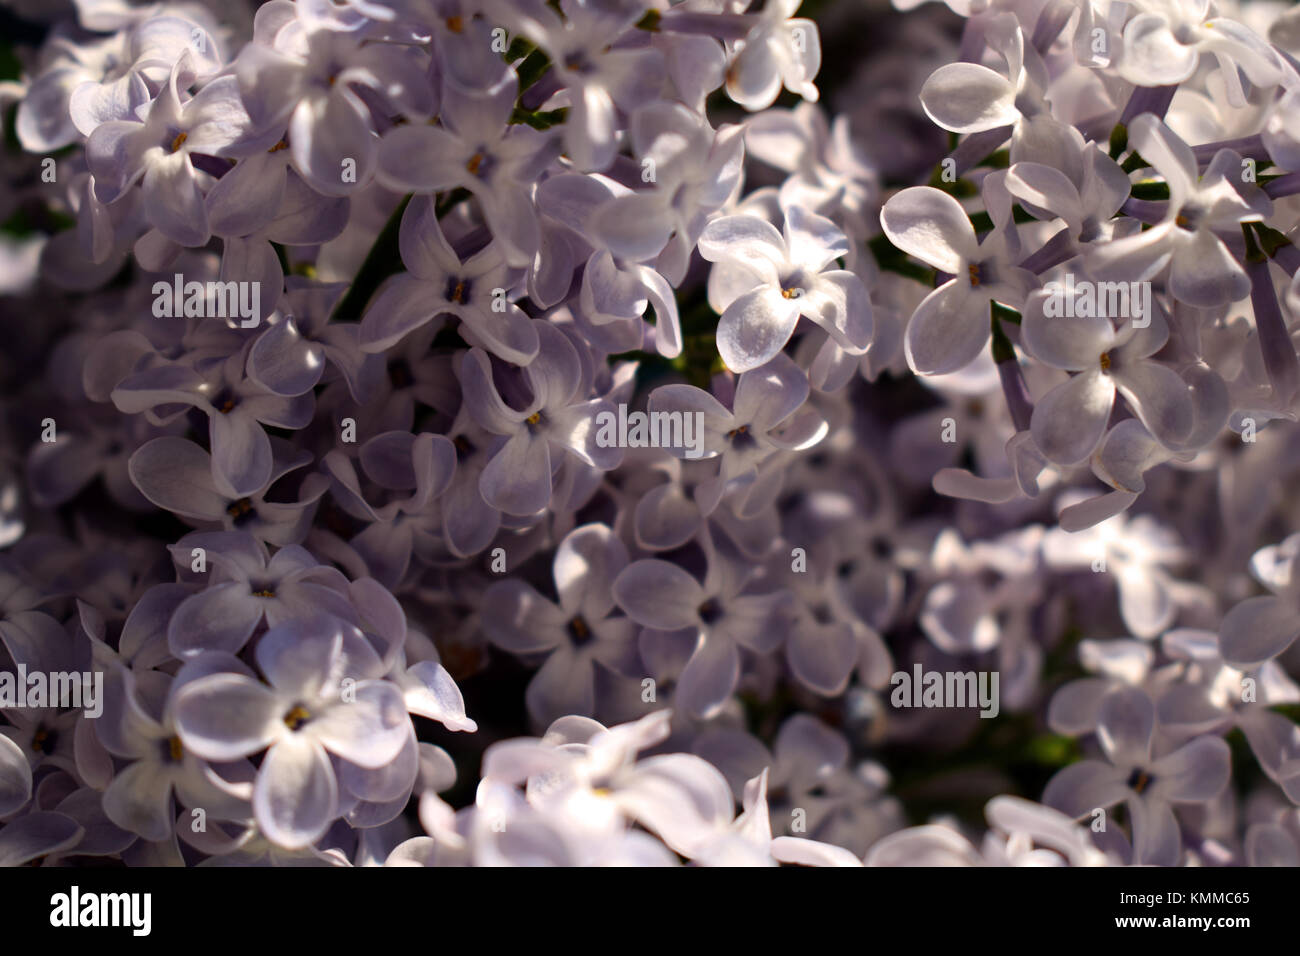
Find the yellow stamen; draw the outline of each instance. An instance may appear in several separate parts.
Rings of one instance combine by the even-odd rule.
[[[183,755],[183,747],[179,736],[173,736],[168,740],[170,757],[174,761],[180,761]]]
[[[171,144],[171,152],[176,153],[186,141],[188,137],[187,132],[182,131],[174,138]]]
[[[458,34],[462,32],[463,28],[463,19],[459,16],[451,16],[446,19],[446,27],[452,32]]]
[[[310,718],[310,713],[300,705],[293,708],[284,718],[284,723],[292,730],[297,730],[304,722]]]
[[[1112,362],[1109,353],[1102,353],[1099,359],[1100,368],[1103,372],[1107,372],[1110,370]]]
[[[526,419],[527,424],[536,426],[540,421],[540,413],[535,412]]]
[[[484,159],[483,153],[475,153],[469,160],[466,165],[467,171],[473,175],[477,175]]]

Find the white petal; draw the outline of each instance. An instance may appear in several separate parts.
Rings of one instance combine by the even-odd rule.
[[[1015,105],[1015,87],[1002,75],[986,67],[971,63],[951,63],[938,68],[924,83],[920,96],[925,113],[938,125],[953,132],[970,133],[988,130],[1015,123],[1021,115]]]
[[[946,273],[955,274],[961,272],[965,263],[977,257],[978,242],[968,217],[956,199],[933,187],[912,187],[901,191],[886,202],[881,213],[881,224],[890,241],[899,249]]]
[[[1042,452],[1050,460],[1059,464],[1072,464],[1085,460],[1101,441],[1113,405],[1115,390],[1113,382],[1098,369],[1080,373],[1048,392],[1035,406],[1031,419],[1031,433]]]

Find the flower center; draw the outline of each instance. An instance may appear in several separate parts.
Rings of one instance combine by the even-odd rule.
[[[723,610],[716,600],[710,598],[700,605],[698,609],[698,613],[701,619],[706,625],[710,625],[714,623],[722,617]]]
[[[246,517],[252,513],[252,504],[249,498],[245,497],[233,502],[227,507],[226,511],[229,517],[237,521],[242,518]]]
[[[176,135],[171,144],[171,152],[173,153],[177,152],[186,141],[188,137],[187,132],[181,131]]]
[[[458,34],[462,32],[463,28],[463,18],[456,15],[448,17],[445,22],[449,31]]]
[[[403,359],[399,359],[391,363],[388,371],[390,384],[396,390],[407,388],[413,385],[415,381],[413,373],[408,363]]]
[[[982,281],[980,268],[978,264],[970,264],[968,267],[968,273],[970,285],[974,287],[980,286]]]
[[[238,397],[229,388],[223,388],[212,400],[213,407],[221,414],[227,414],[233,410],[238,404]]]
[[[1176,226],[1186,231],[1195,232],[1198,228],[1205,215],[1206,210],[1197,204],[1187,202],[1179,211],[1174,220]]]
[[[747,424],[739,426],[726,434],[734,449],[741,451],[755,447],[757,443]]]
[[[531,426],[539,425],[541,418],[540,412],[536,412],[526,418],[526,423]]]
[[[584,74],[591,72],[594,68],[592,62],[584,52],[579,51],[570,54],[564,58],[563,63],[565,69],[573,73]]]
[[[1139,795],[1153,782],[1153,778],[1143,770],[1135,768],[1130,775],[1127,781],[1127,786]]]
[[[1108,351],[1100,355],[1099,362],[1100,367],[1103,372],[1109,372],[1112,365],[1112,361]]]
[[[580,647],[590,642],[592,635],[589,627],[583,616],[576,616],[568,623],[568,631],[574,645]]]
[[[459,304],[466,304],[469,296],[470,285],[465,279],[452,277],[448,282],[446,293],[446,297],[447,301]]]
[[[803,290],[797,287],[789,287],[781,289],[781,293],[782,297],[788,300],[799,299],[803,294]]]
[[[291,731],[296,731],[305,723],[311,719],[311,714],[306,708],[301,705],[295,705],[283,718],[285,724]]]

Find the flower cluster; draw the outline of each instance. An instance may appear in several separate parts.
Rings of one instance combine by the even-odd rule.
[[[1300,865],[1300,513],[1285,492],[1300,476],[1300,202],[1300,12],[1226,0],[962,0],[885,10],[800,0],[161,0],[77,0],[15,14],[18,73],[0,83],[13,134],[0,157],[10,189],[0,201],[0,280],[9,340],[0,378],[0,863],[171,865]],[[864,22],[888,40],[864,54]]]

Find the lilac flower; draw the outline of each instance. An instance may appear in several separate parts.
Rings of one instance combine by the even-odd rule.
[[[690,754],[668,754],[636,760],[637,752],[653,746],[667,735],[670,712],[660,711],[635,722],[608,729],[597,723],[570,717],[556,723],[542,740],[505,741],[490,748],[484,758],[485,787],[479,793],[479,810],[490,809],[484,790],[487,784],[517,785],[527,782],[526,804],[542,812],[581,820],[577,829],[592,837],[602,831],[620,832],[633,820],[660,837],[668,847],[689,857],[700,853],[732,820],[733,802],[727,783],[713,766]],[[510,813],[517,805],[500,792],[490,794],[498,801],[496,813]]]
[[[711,222],[700,237],[699,250],[706,259],[742,267],[749,275],[735,275],[734,284],[710,304],[723,309],[718,329],[718,350],[727,366],[739,374],[766,364],[786,345],[801,315],[816,323],[849,352],[865,350],[871,339],[871,305],[860,278],[845,270],[828,268],[837,258],[848,254],[847,237],[827,219],[788,206],[783,235],[764,220],[751,216],[722,217]]]
[[[425,77],[421,54],[413,49],[364,44],[354,32],[312,28],[298,19],[272,26],[273,33],[243,48],[234,66],[240,94],[258,131],[287,126],[287,139],[295,168],[315,190],[326,195],[344,195],[369,182],[375,173],[378,145],[365,95],[372,93],[417,116],[435,113],[437,107]]]
[[[449,314],[460,319],[471,343],[481,344],[505,360],[525,365],[538,354],[537,334],[526,315],[513,303],[506,301],[508,267],[497,244],[491,243],[463,263],[445,238],[437,220],[433,198],[419,195],[411,201],[402,217],[400,240],[402,260],[410,273],[395,277],[379,294],[364,315],[361,326],[361,348],[368,353],[382,351],[439,314]]]
[[[838,116],[830,125],[823,110],[812,103],[806,102],[791,110],[771,109],[750,118],[745,125],[745,141],[749,155],[793,175],[781,186],[781,202],[786,206],[798,205],[843,225],[846,232],[856,237],[864,237],[874,230],[868,210],[876,195],[877,173],[852,138],[847,116]]]
[[[758,21],[735,46],[735,54],[727,69],[727,91],[733,100],[749,110],[763,109],[773,104],[782,87],[815,102],[819,95],[813,80],[821,66],[821,51],[817,26],[812,20],[792,17],[800,5],[799,0],[781,0],[765,5],[757,16]]]
[[[616,615],[610,584],[629,562],[625,547],[604,525],[587,525],[570,532],[557,548],[553,571],[560,604],[549,601],[527,583],[514,579],[493,583],[484,595],[484,627],[495,644],[518,654],[550,653],[525,694],[530,714],[541,725],[568,714],[592,714],[595,709],[595,667],[597,663],[629,677],[637,676],[636,625],[629,619]]]
[[[1144,638],[1154,638],[1171,623],[1176,613],[1174,584],[1166,568],[1185,560],[1187,554],[1176,533],[1160,525],[1148,514],[1126,520],[1124,515],[1117,515],[1086,530],[1074,533],[1059,529],[1049,530],[1043,540],[1043,554],[1049,566],[1060,568],[1104,568],[1113,578],[1118,589],[1121,614],[1131,633]]]
[[[329,613],[347,621],[356,621],[356,613],[347,596],[346,579],[336,568],[320,564],[300,546],[285,546],[268,559],[266,547],[246,532],[199,532],[183,538],[171,548],[178,564],[189,568],[193,548],[200,548],[209,565],[209,586],[179,603],[168,624],[168,643],[176,657],[186,658],[210,649],[238,653],[263,621],[270,628],[318,613]]]
[[[271,323],[249,350],[247,370],[250,379],[275,394],[290,397],[307,393],[323,378],[328,362],[343,377],[353,398],[360,402],[379,372],[380,362],[377,356],[364,354],[360,346],[360,332],[354,324],[329,323],[329,314],[343,291],[341,285],[321,285],[291,275],[287,280],[282,319]]]
[[[657,95],[667,78],[662,54],[656,49],[618,45],[618,38],[643,15],[644,5],[616,0],[561,0],[558,11],[543,3],[516,3],[506,0],[500,5],[516,19],[523,34],[548,54],[557,81],[566,89],[570,112],[564,126],[566,150],[574,163],[582,171],[602,171],[608,167],[615,152],[616,108],[629,113]]]
[[[1230,150],[1219,151],[1201,176],[1192,149],[1152,114],[1142,114],[1129,125],[1129,144],[1167,180],[1170,198],[1163,218],[1150,229],[1091,249],[1087,260],[1090,270],[1099,278],[1152,279],[1168,268],[1169,291],[1179,300],[1198,307],[1218,306],[1245,298],[1249,291],[1249,279],[1216,232],[1237,232],[1241,223],[1263,220],[1271,211],[1271,201],[1256,185],[1241,182],[1242,157]]]
[[[887,201],[880,216],[884,231],[894,245],[951,277],[919,305],[906,330],[905,347],[909,365],[919,374],[945,374],[959,370],[974,361],[989,340],[989,305],[995,301],[1017,309],[1035,285],[1032,275],[1013,264],[1017,244],[1009,217],[996,222],[994,230],[981,244],[957,200],[931,187],[915,187],[903,190]],[[1000,190],[990,175],[985,184],[986,201],[992,205]]]
[[[631,562],[614,580],[613,597],[632,620],[655,631],[689,633],[695,647],[678,683],[677,701],[700,718],[716,714],[734,690],[740,674],[741,646],[760,654],[772,652],[784,638],[790,606],[790,592],[743,593],[749,576],[735,556],[704,539],[709,568],[703,584],[679,566],[656,558]]]
[[[87,141],[87,162],[94,177],[96,198],[105,203],[115,202],[137,181],[142,184],[145,211],[151,224],[167,238],[183,246],[203,245],[211,234],[200,177],[190,157],[200,154],[221,155],[249,134],[250,124],[233,77],[215,79],[189,100],[182,102],[179,78],[189,66],[188,53],[178,61],[163,88],[138,120],[112,120],[98,125]]]
[[[332,492],[340,507],[356,517],[372,523],[349,542],[366,564],[367,572],[389,587],[398,587],[416,554],[429,559],[437,550],[429,543],[439,526],[438,515],[429,513],[430,504],[449,488],[456,466],[456,448],[445,436],[423,433],[418,436],[399,430],[378,435],[363,444],[359,458],[363,470],[373,483],[391,492],[408,492],[405,498],[397,497],[376,508],[365,499],[353,464],[337,450],[328,453],[321,464],[333,481]]]
[[[217,43],[207,31],[193,22],[177,16],[165,15],[148,18],[128,29],[91,42],[77,42],[72,36],[55,36],[47,47],[44,68],[31,84],[18,110],[15,129],[24,148],[34,152],[46,152],[65,147],[80,135],[88,136],[103,122],[129,119],[165,83],[172,68],[187,51],[191,78],[208,78],[221,67]]]
[[[623,452],[617,447],[601,447],[596,440],[596,416],[603,411],[613,415],[613,405],[604,399],[582,400],[579,391],[581,376],[578,352],[565,334],[546,322],[533,321],[541,348],[523,373],[530,394],[522,410],[506,403],[493,381],[490,359],[478,347],[467,352],[457,370],[471,415],[484,430],[495,435],[494,449],[480,477],[480,490],[487,503],[509,515],[530,515],[544,508],[552,495],[554,470],[563,462],[579,461],[606,471],[617,466]],[[553,459],[552,446],[556,449],[558,460]]]
[[[17,743],[6,736],[0,739],[0,816],[8,816],[22,807],[31,797],[33,780],[30,766],[27,758]]]
[[[1122,801],[1132,816],[1133,864],[1176,865],[1182,845],[1174,804],[1205,804],[1221,792],[1230,777],[1229,747],[1220,739],[1208,736],[1198,737],[1179,748],[1158,754],[1155,750],[1157,725],[1154,703],[1144,692],[1131,689],[1108,697],[1102,707],[1097,734],[1107,761],[1084,759],[1060,771],[1048,784],[1043,802],[1077,819],[1090,816],[1095,809],[1107,809]]]
[[[522,124],[508,125],[518,92],[518,80],[512,72],[505,82],[490,90],[470,94],[448,88],[442,105],[441,126],[409,125],[396,127],[385,135],[379,147],[377,176],[384,185],[404,191],[429,192],[463,188],[474,194],[509,266],[529,266],[540,242],[530,186],[547,163],[554,146],[554,136]]]
[[[309,475],[303,482],[296,502],[266,501],[270,487],[287,474],[310,463],[310,455],[293,448],[281,439],[271,439],[274,463],[268,485],[252,495],[236,495],[221,492],[214,478],[210,455],[194,443],[178,437],[162,437],[149,442],[139,448],[131,458],[130,469],[133,481],[148,500],[160,507],[201,526],[208,523],[219,524],[227,531],[243,531],[251,534],[262,542],[281,546],[300,543],[305,536],[315,511],[315,505],[328,486],[321,475]]]
[[[146,672],[137,677],[124,667],[118,670],[109,698],[114,704],[95,725],[96,732],[111,753],[131,761],[113,780],[104,794],[104,811],[115,824],[155,842],[169,838],[176,815],[172,792],[186,807],[201,808],[215,819],[238,820],[248,818],[253,768],[249,765],[229,767],[226,772],[235,779],[228,779],[184,750],[169,706],[159,719],[150,713],[137,689],[137,681],[147,682],[151,695],[173,702],[172,690],[206,675],[242,666],[234,659],[215,653],[197,658],[179,673],[175,682],[157,672]]]
[[[1245,75],[1253,86],[1267,89],[1282,81],[1284,72],[1279,56],[1263,39],[1241,23],[1224,17],[1207,17],[1209,5],[1201,2],[1174,2],[1147,4],[1124,25],[1122,54],[1117,71],[1125,80],[1143,86],[1161,86],[1181,83],[1195,71],[1202,53],[1212,54],[1216,60],[1230,100],[1234,106],[1244,106],[1246,101],[1238,70]]]
[[[53,811],[36,811],[6,823],[0,831],[0,866],[20,866],[35,860],[73,848],[81,841],[85,831],[74,819],[66,814]]]
[[[742,171],[743,127],[735,126],[711,127],[707,119],[679,104],[655,103],[643,107],[631,117],[629,134],[635,154],[641,158],[643,169],[653,170],[653,188],[611,198],[591,213],[588,225],[593,235],[606,245],[614,256],[634,262],[654,261],[655,269],[675,286],[685,277],[690,255],[712,213],[721,208],[739,184]]]
[[[130,413],[176,404],[193,406],[209,416],[209,437],[214,481],[223,493],[241,496],[258,493],[269,484],[274,465],[271,443],[261,423],[288,428],[302,428],[311,417],[314,396],[307,394],[291,397],[279,396],[241,376],[244,355],[242,351],[205,376],[184,363],[159,364],[126,377],[113,389],[112,398],[119,410]]]
[[[1036,444],[1050,461],[1069,465],[1087,458],[1101,441],[1118,391],[1155,437],[1174,446],[1190,435],[1195,417],[1188,386],[1174,370],[1150,359],[1168,340],[1168,328],[1159,316],[1149,316],[1143,328],[1133,319],[1116,330],[1108,317],[1048,317],[1044,307],[1049,292],[1038,292],[1029,298],[1022,323],[1023,342],[1030,353],[1052,367],[1079,372],[1036,401],[1030,427]]]
[[[805,406],[809,391],[806,379],[792,361],[780,353],[772,361],[743,373],[738,379],[730,411],[710,393],[687,385],[664,385],[652,393],[648,404],[651,413],[702,415],[704,435],[700,437],[704,458],[720,457],[718,477],[700,492],[707,497],[719,496],[730,481],[753,482],[758,479],[758,468],[780,450],[799,450],[816,444],[824,436],[826,424],[814,410]],[[670,449],[676,457],[692,457],[692,449]]]
[[[363,769],[379,769],[396,757],[407,741],[410,723],[397,688],[372,676],[379,662],[367,643],[339,626],[320,620],[313,623],[291,622],[271,630],[259,641],[254,655],[267,685],[239,672],[216,673],[190,681],[177,691],[173,707],[182,746],[207,760],[228,761],[265,751],[251,795],[259,829],[276,844],[292,848],[304,847],[320,838],[337,814],[340,804],[339,781],[329,756]]]
[[[1095,241],[1102,235],[1104,224],[1120,210],[1130,191],[1130,184],[1121,167],[1095,146],[1084,147],[1078,133],[1071,128],[1071,132],[1076,140],[1080,160],[1063,170],[1037,162],[1018,162],[1009,170],[1006,185],[1009,192],[1018,199],[1059,216],[1070,230],[1070,235],[1083,243]]]

